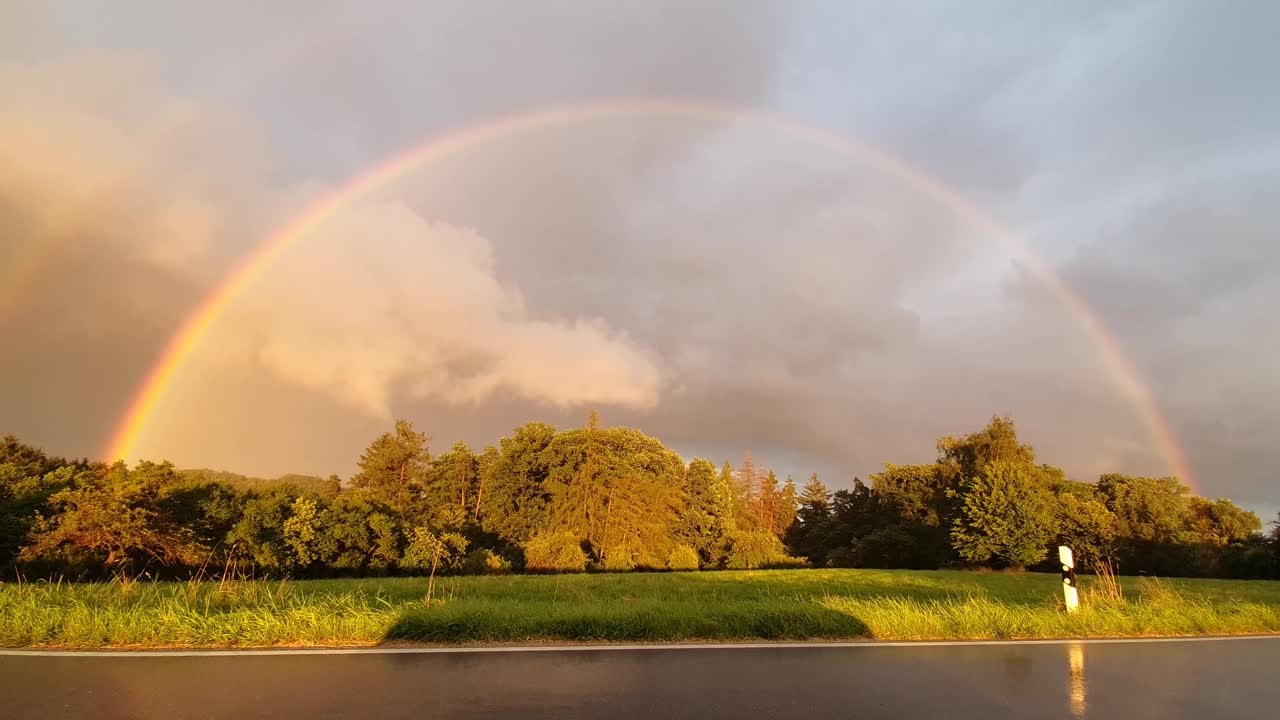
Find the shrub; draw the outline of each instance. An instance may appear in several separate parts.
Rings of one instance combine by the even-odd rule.
[[[495,574],[506,574],[511,572],[511,564],[507,559],[487,548],[479,548],[467,554],[463,561],[461,571],[465,574],[472,575]]]
[[[565,531],[553,533],[540,533],[531,538],[524,546],[525,560],[525,569],[529,572],[584,572],[588,560],[575,534]]]
[[[730,534],[727,567],[731,569],[756,569],[770,567],[782,567],[804,565],[803,560],[788,556],[782,543],[772,532],[765,530],[737,531]]]
[[[873,531],[860,540],[856,540],[852,552],[855,566],[873,568],[894,568],[913,567],[918,550],[915,537],[897,525]]]
[[[689,546],[681,545],[677,545],[671,552],[667,561],[667,568],[674,571],[698,571],[700,566],[698,552]]]
[[[601,568],[606,571],[612,572],[629,571],[635,569],[636,565],[634,555],[628,547],[624,545],[617,545],[606,552],[602,560]]]
[[[459,534],[450,532],[434,533],[424,527],[417,527],[410,535],[410,541],[405,550],[400,566],[432,573],[439,571],[448,572],[461,570],[468,541]]]

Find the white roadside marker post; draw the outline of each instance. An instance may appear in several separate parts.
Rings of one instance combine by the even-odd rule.
[[[1073,554],[1070,547],[1063,545],[1058,548],[1059,557],[1061,565],[1061,573],[1066,609],[1068,613],[1078,611],[1079,603]]]

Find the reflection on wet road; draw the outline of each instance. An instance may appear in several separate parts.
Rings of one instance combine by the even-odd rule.
[[[1086,717],[1087,704],[1086,687],[1084,672],[1084,645],[1077,643],[1073,643],[1068,646],[1069,668],[1068,695],[1071,718],[1082,718]]]
[[[1280,703],[1274,659],[1280,651],[1280,637],[1184,642],[815,646],[733,648],[588,650],[568,648],[539,652],[198,655],[114,655],[109,658],[0,654],[0,714],[7,718],[325,718],[649,718],[831,717],[872,718],[1256,718],[1271,716]]]

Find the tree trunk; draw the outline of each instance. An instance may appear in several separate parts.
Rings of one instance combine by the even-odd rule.
[[[437,568],[439,552],[437,550],[433,555],[433,560],[431,570],[429,576],[429,582],[427,598],[427,603],[429,607],[433,597],[434,581],[434,576]]]

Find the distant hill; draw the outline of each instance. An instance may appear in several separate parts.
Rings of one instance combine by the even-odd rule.
[[[280,485],[292,485],[327,498],[337,497],[340,487],[340,480],[335,474],[327,478],[298,474],[285,474],[273,479],[253,477],[231,472],[201,468],[177,470],[183,477],[191,480],[223,483],[241,490],[261,490]]]

